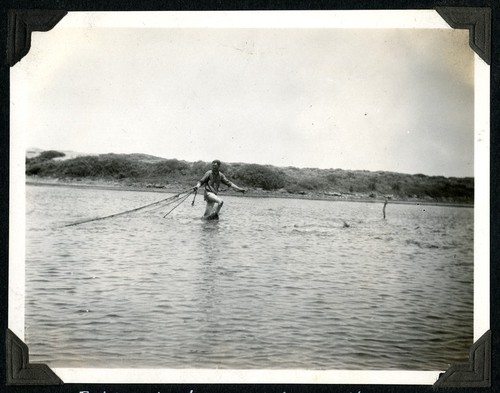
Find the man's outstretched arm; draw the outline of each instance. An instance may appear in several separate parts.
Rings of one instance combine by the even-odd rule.
[[[231,182],[230,181],[229,187],[230,187],[240,192],[245,193],[246,190],[242,188]]]
[[[230,187],[236,190],[237,191],[244,193],[246,190],[238,186],[232,182],[228,180],[226,176],[222,174],[221,178],[221,182],[229,187]]]

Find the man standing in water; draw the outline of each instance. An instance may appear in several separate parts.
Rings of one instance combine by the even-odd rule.
[[[223,200],[217,195],[219,190],[220,182],[240,192],[244,193],[246,191],[229,181],[223,173],[219,171],[221,164],[220,160],[214,160],[212,163],[212,170],[207,171],[205,174],[193,189],[195,192],[200,187],[205,185],[204,198],[207,203],[205,212],[203,218],[206,219],[218,219],[218,215],[223,205]],[[217,204],[217,207],[214,212],[214,205]]]

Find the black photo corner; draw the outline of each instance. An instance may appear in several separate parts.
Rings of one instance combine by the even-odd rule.
[[[50,392],[55,393],[156,393],[198,393],[253,392],[257,393],[334,392],[350,393],[381,392],[473,392],[500,391],[499,364],[498,293],[499,283],[499,240],[500,205],[498,198],[500,191],[498,176],[500,169],[499,152],[500,126],[500,2],[496,0],[437,0],[417,1],[407,0],[379,1],[375,0],[331,1],[217,1],[191,2],[151,0],[137,1],[109,1],[52,0],[26,1],[5,0],[1,6],[0,75],[1,79],[0,144],[0,300],[0,340],[1,344],[0,391],[10,393]],[[453,364],[443,373],[435,384],[430,386],[373,384],[369,385],[263,383],[259,384],[191,384],[187,383],[173,384],[144,383],[128,384],[66,383],[45,364],[30,362],[30,348],[8,327],[9,267],[9,229],[16,222],[9,222],[9,208],[11,202],[10,185],[10,72],[30,51],[32,32],[48,32],[73,11],[190,11],[323,10],[423,10],[435,10],[453,29],[465,29],[469,31],[469,44],[476,54],[490,66],[490,281],[490,329],[481,338],[471,345],[468,363]]]

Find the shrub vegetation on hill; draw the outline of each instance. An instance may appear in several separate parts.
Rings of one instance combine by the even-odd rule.
[[[249,165],[244,165],[237,169],[234,175],[234,180],[248,187],[257,188],[261,188],[264,190],[275,190],[283,188],[286,184],[286,176],[280,171],[275,168],[254,164],[247,164]]]
[[[466,203],[474,203],[474,179],[436,176],[427,176],[422,174],[412,175],[388,172],[355,171],[335,169],[296,168],[292,167],[280,168],[266,165],[235,163],[224,163],[222,170],[229,178],[242,187],[272,191],[278,190],[294,194],[357,194],[374,197],[390,197],[404,200],[410,198],[414,198],[445,202]],[[94,156],[82,156],[70,159],[64,159],[64,153],[51,150],[32,158],[26,159],[26,175],[33,176],[72,179],[112,180],[142,186],[153,184],[160,186],[171,184],[187,187],[192,186],[212,165],[208,162],[198,161],[192,163],[175,159],[166,159],[140,154],[106,154]]]

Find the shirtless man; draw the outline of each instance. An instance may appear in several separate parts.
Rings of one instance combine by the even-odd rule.
[[[203,186],[205,187],[204,198],[207,203],[205,212],[203,218],[208,219],[217,219],[220,211],[223,205],[223,200],[218,195],[220,183],[222,183],[240,192],[244,193],[246,191],[229,181],[223,173],[219,171],[221,164],[220,160],[214,160],[212,163],[212,170],[207,171],[192,190],[197,191],[199,187]],[[214,212],[214,205],[217,204],[217,207]]]

